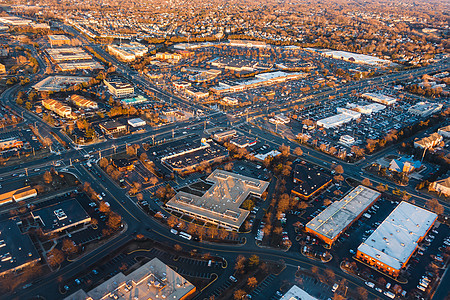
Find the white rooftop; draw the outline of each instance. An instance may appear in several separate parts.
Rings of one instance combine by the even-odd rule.
[[[359,186],[350,191],[344,198],[339,201],[333,203],[329,206],[313,219],[305,226],[310,230],[314,231],[332,240],[333,240],[364,211],[380,196],[380,193],[365,186],[359,185]]]
[[[305,291],[296,285],[295,285],[289,289],[283,296],[280,300],[300,300],[298,299],[305,300],[316,300],[318,299],[310,295]]]
[[[401,268],[415,250],[417,246],[417,241],[426,234],[437,218],[436,214],[407,202],[401,202],[371,235],[358,248],[359,251],[397,270]]]

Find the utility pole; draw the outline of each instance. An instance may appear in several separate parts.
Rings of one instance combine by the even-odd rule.
[[[28,173],[27,168],[25,168],[25,172],[27,177],[28,177]]]
[[[174,137],[174,129],[172,129],[172,140]]]

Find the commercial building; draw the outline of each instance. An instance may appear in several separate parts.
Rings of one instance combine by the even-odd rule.
[[[82,96],[80,95],[74,94],[70,96],[70,99],[76,106],[84,108],[94,109],[98,109],[98,105],[96,102],[89,100]]]
[[[21,224],[20,218],[15,218],[0,222],[0,276],[3,276],[11,272],[18,271],[28,266],[31,266],[39,262],[41,259],[31,239],[28,235],[22,233],[19,227]]]
[[[0,140],[0,151],[2,151],[15,148],[19,148],[23,147],[23,141],[20,140],[15,137],[11,137],[4,139]]]
[[[92,56],[86,53],[82,48],[78,47],[68,47],[66,48],[52,48],[46,49],[46,51],[49,55],[53,61],[58,62],[68,61],[92,59]]]
[[[282,300],[316,300],[318,299],[310,295],[305,291],[299,287],[295,285],[294,285],[279,299]]]
[[[271,118],[270,117],[269,122],[276,124],[288,124],[290,122],[290,118],[282,114],[278,114]]]
[[[41,102],[42,104],[45,108],[54,112],[60,116],[66,118],[71,118],[72,116],[72,111],[71,107],[67,106],[56,100],[52,99],[43,99]]]
[[[234,130],[222,131],[214,133],[213,137],[215,141],[221,142],[226,141],[231,139],[237,135],[237,131],[233,129]]]
[[[112,159],[112,164],[118,171],[123,172],[132,171],[135,167],[134,162],[135,164],[135,160],[122,158],[123,159]]]
[[[132,118],[134,119],[129,119],[128,122],[129,125],[135,128],[138,127],[145,126],[146,124],[146,122],[140,118]]]
[[[176,172],[181,173],[186,172],[190,172],[194,170],[202,164],[211,164],[223,161],[229,154],[227,149],[219,145],[212,141],[207,142],[206,139],[203,139],[200,145],[196,145],[183,150],[182,151],[162,158],[160,161],[170,169]]]
[[[1,23],[14,26],[27,26],[31,24],[32,22],[32,20],[30,20],[14,16],[3,16],[5,17],[0,17],[0,23]]]
[[[397,101],[397,99],[380,93],[365,93],[361,95],[363,96],[363,97],[373,101],[376,102],[386,105],[392,105],[396,103]]]
[[[122,82],[120,81],[110,81],[104,80],[104,83],[108,89],[109,93],[115,97],[116,98],[122,98],[127,96],[134,95],[134,88],[131,84]]]
[[[229,93],[239,92],[263,86],[267,86],[271,85],[285,82],[291,80],[297,80],[305,77],[309,74],[300,72],[294,72],[290,73],[279,71],[266,73],[256,74],[254,79],[247,80],[236,83],[232,82],[219,82],[219,85],[215,86],[210,89],[211,92],[218,95]]]
[[[444,137],[445,138],[450,138],[450,125],[443,127],[438,129],[437,133]]]
[[[332,177],[328,174],[321,170],[317,167],[313,165],[300,163],[300,164],[295,165],[293,175],[294,188],[290,191],[294,195],[299,197],[304,200],[308,200],[315,195],[320,191],[326,188],[332,181]]]
[[[21,201],[37,196],[37,191],[33,188],[32,188],[28,186],[25,187],[13,190],[0,194],[0,205],[2,205],[8,203],[17,202]]]
[[[133,97],[129,98],[125,98],[120,100],[121,103],[127,105],[134,105],[147,102],[148,100],[148,99],[141,95],[140,95]]]
[[[434,213],[407,202],[401,202],[379,226],[357,249],[356,257],[373,267],[395,277],[399,275],[400,270],[404,268],[420,243],[432,227],[438,216]]]
[[[131,42],[128,44],[126,43],[118,45],[108,45],[107,48],[110,53],[125,61],[132,61],[136,59],[138,57],[140,57],[148,53],[148,47],[145,46],[137,42]]]
[[[98,62],[93,60],[82,60],[84,61],[80,61],[66,62],[58,63],[58,68],[59,66],[60,70],[64,72],[76,70],[101,70],[105,68]]]
[[[440,111],[442,109],[443,105],[443,104],[438,103],[426,102],[420,102],[415,105],[409,108],[408,111],[410,113],[418,116],[425,117]]]
[[[252,47],[261,48],[270,48],[271,46],[262,41],[244,40],[229,40],[229,45],[235,47],[241,47],[254,48]]]
[[[323,127],[327,129],[333,128],[341,126],[341,125],[352,121],[357,119],[361,117],[361,113],[351,110],[344,108],[337,108],[337,112],[341,112],[340,113],[323,119],[317,121],[317,125],[321,127]]]
[[[70,45],[71,43],[71,41],[67,36],[63,35],[48,35],[48,39],[50,44],[52,47],[55,46]]]
[[[168,52],[164,53],[156,53],[155,57],[156,59],[172,61],[173,62],[177,62],[182,59],[182,56],[179,54],[171,53],[167,53]]]
[[[241,72],[246,71],[250,72],[254,71],[257,67],[259,62],[247,59],[242,59],[231,57],[217,57],[207,63],[211,65],[211,66],[228,70],[232,70],[237,72]]]
[[[228,105],[234,106],[239,104],[239,103],[238,99],[226,96],[226,97],[223,98],[222,101],[223,102]]]
[[[89,82],[91,79],[91,77],[64,76],[63,76],[55,75],[57,76],[49,76],[32,86],[34,89],[40,92],[46,91],[50,91],[57,92],[63,89],[66,89],[75,85]]]
[[[0,74],[5,74],[6,73],[6,69],[5,65],[0,63]]]
[[[342,135],[339,140],[340,145],[341,144],[349,147],[353,145],[356,141],[352,136],[348,135]]]
[[[344,198],[339,201],[334,202],[308,223],[305,227],[306,232],[310,233],[318,237],[326,243],[331,246],[338,237],[348,228],[372,205],[378,200],[381,194],[367,187],[360,185],[359,186],[350,191]]]
[[[375,66],[387,66],[391,65],[391,61],[378,58],[378,57],[361,54],[354,53],[343,51],[338,51],[325,49],[319,52],[324,56],[329,57],[334,59],[338,59],[354,63],[361,64],[365,64]]]
[[[109,135],[121,133],[127,131],[127,126],[120,123],[120,122],[114,120],[110,120],[112,121],[109,121],[99,124],[99,126],[104,133],[104,134]]]
[[[239,136],[232,139],[231,139],[230,143],[240,148],[244,148],[255,145],[257,143],[256,139],[245,136]]]
[[[386,107],[385,105],[377,103],[365,104],[359,104],[347,103],[346,107],[347,106],[350,109],[354,110],[363,114],[371,115],[373,113],[377,113],[385,109]]]
[[[431,183],[429,189],[438,193],[438,194],[450,197],[450,177],[446,177],[448,178],[441,179]]]
[[[417,148],[427,149],[432,148],[438,145],[443,141],[443,137],[439,134],[435,132],[428,136],[421,139],[417,138],[414,142],[414,147]]]
[[[161,299],[182,300],[188,299],[196,290],[195,286],[157,258],[153,259],[129,274],[125,275],[121,272],[115,275],[91,290],[87,292],[80,290],[63,299],[66,300],[99,300],[110,299],[125,300],[129,299],[138,300]]]
[[[43,208],[32,211],[31,214],[34,219],[40,223],[40,227],[44,235],[48,235],[72,228],[76,226],[90,224],[91,218],[86,212],[76,199],[69,199]]]
[[[169,208],[202,220],[208,222],[230,229],[238,230],[249,214],[250,212],[239,207],[250,194],[260,197],[267,188],[270,182],[268,182],[216,169],[205,179],[213,185],[201,196],[194,195],[184,192],[179,192],[165,205]]]

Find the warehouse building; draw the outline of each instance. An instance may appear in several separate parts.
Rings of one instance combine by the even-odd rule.
[[[148,47],[145,46],[137,42],[130,42],[129,44],[125,43],[118,45],[108,45],[107,48],[110,53],[121,59],[125,61],[132,61],[139,57],[143,56],[144,55],[148,52]]]
[[[201,196],[194,195],[184,192],[178,192],[166,205],[168,208],[217,225],[230,229],[238,230],[249,214],[250,212],[241,208],[241,204],[252,194],[261,197],[269,185],[269,182],[260,180],[237,174],[216,169],[205,180],[214,184]]]
[[[402,201],[379,226],[358,248],[356,256],[359,260],[363,261],[374,268],[378,269],[392,276],[397,277],[402,269],[404,268],[420,243],[438,218],[436,214],[407,202]]]
[[[85,52],[82,48],[78,47],[68,47],[66,48],[51,48],[46,50],[46,51],[52,59],[53,61],[57,62],[68,61],[79,60],[92,59],[92,56],[91,56]]]
[[[443,105],[443,104],[438,103],[426,102],[420,102],[415,105],[409,108],[408,111],[410,113],[418,116],[425,117],[440,111],[442,109]]]
[[[339,112],[339,114],[334,115],[317,121],[317,126],[323,127],[327,129],[333,128],[341,126],[341,125],[352,121],[357,119],[361,117],[361,113],[349,109],[343,108],[337,108],[337,112]]]
[[[41,102],[44,108],[45,108],[54,112],[60,116],[66,118],[71,118],[72,116],[72,111],[71,107],[67,106],[56,100],[52,99],[43,99]]]
[[[63,89],[66,89],[75,85],[89,82],[91,79],[91,77],[66,76],[61,76],[58,75],[54,76],[49,76],[32,86],[36,90],[40,92],[46,91],[50,91],[57,92]]]
[[[48,35],[48,38],[49,42],[52,47],[55,46],[70,45],[71,41],[67,36],[63,35]]]
[[[158,299],[184,300],[189,298],[196,291],[196,287],[191,283],[157,258],[153,259],[129,274],[125,275],[121,272],[108,279],[88,292],[80,290],[63,299],[66,300],[84,300],[89,299],[93,300],[108,299],[126,300],[127,299],[139,300]]]
[[[363,97],[373,101],[376,102],[386,105],[392,105],[396,103],[397,101],[397,99],[383,94],[377,93],[365,93],[361,95]]]
[[[127,131],[127,126],[120,123],[120,122],[114,120],[110,120],[112,121],[109,121],[99,124],[100,129],[105,133],[103,134],[109,135],[122,133]]]
[[[82,96],[75,94],[74,94],[70,96],[70,99],[76,106],[84,108],[94,109],[98,109],[98,105],[96,102],[89,100]]]
[[[135,128],[138,127],[145,126],[146,124],[146,122],[140,118],[132,118],[134,119],[129,119],[128,122],[129,125]]]
[[[307,292],[296,285],[294,285],[279,299],[282,300],[316,300],[318,299],[308,294]]]
[[[310,233],[318,237],[326,243],[331,246],[338,237],[357,220],[366,211],[380,198],[381,193],[364,186],[360,185],[359,186],[350,191],[344,198],[339,201],[333,203],[324,210],[307,224],[305,227],[306,232]]]
[[[0,222],[0,276],[3,276],[11,272],[18,271],[28,266],[31,266],[39,262],[41,259],[31,239],[28,235],[22,233],[19,227],[21,223],[20,218],[15,218]]]

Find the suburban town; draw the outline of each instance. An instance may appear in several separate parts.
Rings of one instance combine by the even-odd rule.
[[[177,1],[155,0],[136,1],[0,0],[0,299],[66,300],[149,299],[200,300],[370,300],[450,300],[450,120],[450,3],[446,1],[293,1]]]

